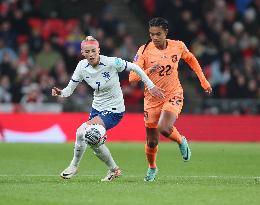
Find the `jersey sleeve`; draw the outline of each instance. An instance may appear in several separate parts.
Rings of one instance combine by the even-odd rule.
[[[120,58],[114,57],[111,58],[112,64],[112,65],[115,69],[116,67],[117,72],[121,72],[125,70],[127,67],[127,62],[124,60]]]
[[[180,46],[182,50],[182,54],[181,58],[184,59],[185,62],[188,63],[191,68],[196,74],[199,79],[200,82],[203,89],[206,89],[210,87],[210,85],[202,71],[201,67],[198,61],[194,55],[189,51],[185,44],[181,41],[180,42]]]
[[[154,86],[153,82],[152,82],[143,70],[137,65],[133,63],[129,62],[127,62],[128,66],[127,65],[127,70],[134,71],[146,85],[149,90],[153,88]]]
[[[144,49],[144,45],[139,48],[137,53],[134,58],[133,63],[134,63],[140,67],[144,70],[145,62],[145,58],[143,53],[142,55],[142,53]],[[131,71],[129,75],[129,82],[135,81],[139,81],[142,79],[133,71]],[[146,70],[145,72],[147,74],[148,74]]]
[[[82,82],[83,78],[82,74],[81,73],[81,67],[83,62],[81,60],[77,65],[77,66],[71,78],[72,81]]]
[[[80,71],[81,65],[82,62],[79,62],[72,76],[70,82],[69,80],[69,84],[61,91],[61,97],[67,97],[71,95],[72,94],[79,83],[80,82],[83,80],[83,76],[82,76]]]

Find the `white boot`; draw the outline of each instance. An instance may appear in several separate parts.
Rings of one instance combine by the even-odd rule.
[[[106,176],[102,179],[100,180],[104,182],[105,181],[111,181],[115,179],[116,178],[120,177],[122,173],[120,168],[118,166],[117,168],[113,170],[109,170]]]
[[[77,174],[78,170],[78,168],[74,166],[70,166],[66,168],[60,175],[61,177],[65,179],[69,179],[75,175]]]

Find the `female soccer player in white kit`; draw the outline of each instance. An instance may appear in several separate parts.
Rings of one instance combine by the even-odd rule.
[[[126,61],[119,58],[100,55],[100,50],[98,41],[91,36],[88,36],[81,44],[81,52],[85,59],[80,61],[77,66],[67,87],[62,90],[56,87],[52,89],[52,96],[68,97],[72,94],[79,82],[86,81],[94,90],[94,96],[91,113],[88,121],[83,123],[76,131],[76,139],[74,149],[74,155],[70,164],[60,175],[65,179],[69,179],[77,173],[80,161],[87,147],[90,146],[98,158],[106,164],[109,170],[106,176],[100,181],[111,181],[121,175],[121,171],[113,159],[109,150],[104,143],[106,139],[106,130],[110,129],[117,125],[122,118],[125,111],[125,108],[122,91],[120,85],[118,73],[124,71],[124,70],[136,72],[147,86],[152,96],[161,98],[165,98],[161,89],[156,87],[140,67],[135,64]]]

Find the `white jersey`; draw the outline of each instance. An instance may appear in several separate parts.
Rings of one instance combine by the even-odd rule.
[[[92,105],[93,108],[99,111],[103,111],[105,110],[110,111],[116,113],[124,112],[125,110],[123,95],[120,85],[118,73],[127,70],[132,70],[136,72],[140,76],[150,89],[155,86],[152,82],[145,74],[141,68],[132,63],[122,60],[121,58],[111,57],[100,55],[100,60],[98,65],[94,67],[90,65],[87,59],[81,60],[78,64],[67,87],[62,90],[61,95],[63,97],[67,97],[71,95],[78,84],[80,82],[84,81],[94,89],[94,97]]]

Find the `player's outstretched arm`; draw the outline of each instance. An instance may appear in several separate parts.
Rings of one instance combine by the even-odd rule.
[[[204,74],[198,61],[194,55],[189,51],[185,44],[181,41],[179,41],[179,47],[182,51],[182,53],[181,58],[185,60],[186,64],[187,62],[191,68],[196,74],[199,79],[201,85],[206,93],[210,94],[212,91],[211,85],[210,84],[207,80]]]
[[[183,53],[182,58],[187,62],[191,68],[196,74],[200,81],[201,85],[206,93],[210,94],[212,91],[211,85],[210,84],[207,80],[204,74],[198,61],[194,55],[190,52],[187,50]]]
[[[84,61],[80,61],[77,66],[67,86],[63,89],[62,90],[56,87],[53,87],[52,92],[52,94],[53,96],[68,97],[72,94],[79,83],[80,82],[81,82],[83,78],[80,71],[81,70],[82,62]]]
[[[68,97],[71,95],[77,86],[79,82],[73,82],[73,80],[71,80],[67,86],[67,87],[62,90],[56,87],[53,87],[52,90],[52,96]]]
[[[129,82],[139,81],[141,80],[140,76],[133,71],[131,71],[129,75]],[[158,64],[156,64],[151,67],[145,70],[144,69],[145,74],[149,76],[150,74],[154,72],[160,68],[160,65]]]
[[[163,89],[156,87],[153,82],[152,82],[144,71],[137,65],[133,63],[127,62],[127,69],[135,72],[141,79],[146,85],[151,95],[155,97],[164,98]]]

